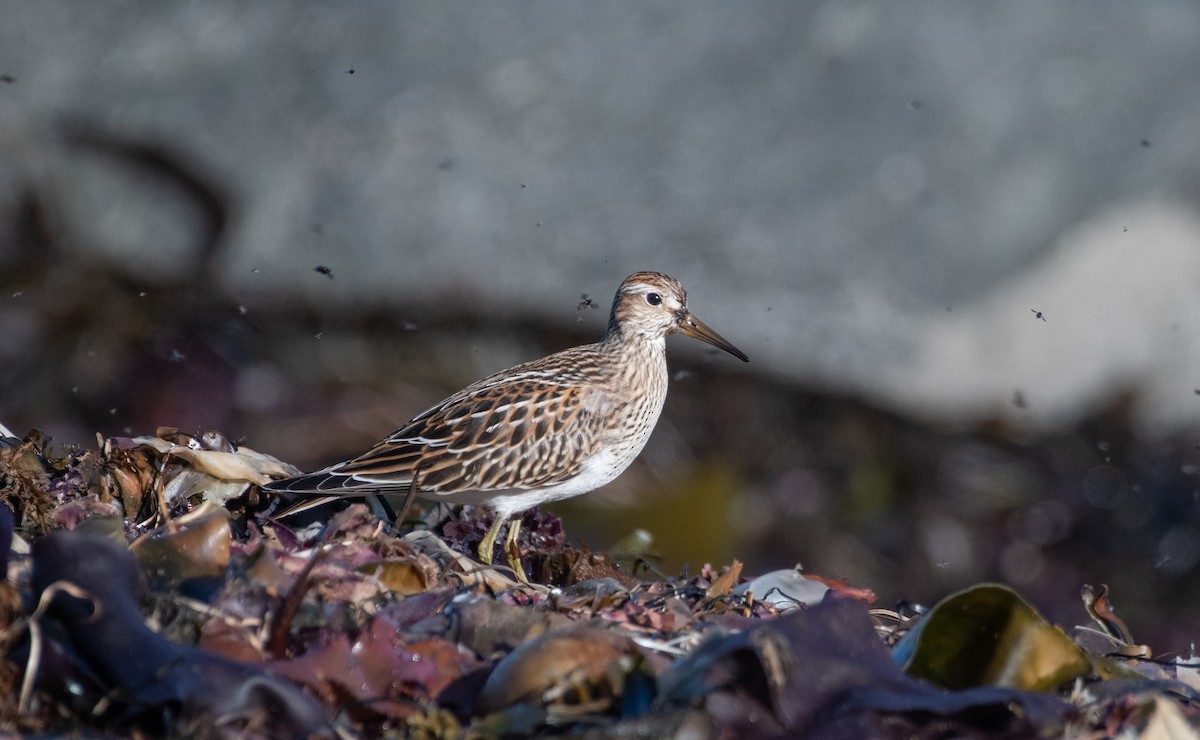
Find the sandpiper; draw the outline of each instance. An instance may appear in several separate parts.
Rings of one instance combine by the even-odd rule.
[[[615,294],[605,336],[595,344],[578,346],[498,372],[465,388],[417,416],[362,455],[310,474],[270,483],[267,489],[339,497],[372,494],[406,494],[401,517],[415,498],[488,506],[496,517],[477,550],[481,562],[491,563],[495,541],[503,524],[515,514],[538,505],[587,493],[613,480],[629,466],[644,447],[660,415],[668,389],[665,336],[677,332],[704,341],[748,362],[747,356],[699,320],[688,310],[686,293],[678,280],[657,272],[637,272],[624,280]],[[525,580],[516,543],[521,520],[515,518],[509,526],[504,549],[516,575]]]

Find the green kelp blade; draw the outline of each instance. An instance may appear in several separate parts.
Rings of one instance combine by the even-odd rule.
[[[893,657],[909,675],[952,689],[989,685],[1032,691],[1048,691],[1091,671],[1090,664],[1079,647],[1059,628],[1049,623],[1036,609],[1010,588],[997,584],[980,584],[954,594],[937,604],[893,649]]]

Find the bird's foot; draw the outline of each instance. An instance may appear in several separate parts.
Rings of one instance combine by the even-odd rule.
[[[522,561],[519,545],[517,541],[521,526],[521,521],[518,517],[510,522],[508,533],[505,539],[504,548],[508,563],[518,581],[526,585],[531,585],[526,575]]]

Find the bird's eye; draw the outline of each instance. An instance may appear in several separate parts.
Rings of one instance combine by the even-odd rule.
[[[645,299],[647,303],[653,306],[659,306],[662,302],[662,298],[660,294],[653,292],[646,294]]]

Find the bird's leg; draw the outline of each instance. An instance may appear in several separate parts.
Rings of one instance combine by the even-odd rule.
[[[485,564],[491,564],[494,547],[495,542],[501,528],[507,518],[496,515],[492,524],[485,535],[478,548],[478,553],[480,561]]]
[[[385,494],[370,493],[365,495],[365,502],[368,506],[371,512],[378,518],[392,523],[394,531],[396,521],[395,512]]]
[[[420,466],[414,472],[407,491],[403,504],[396,514],[393,526],[394,532],[398,533],[400,530],[406,517],[414,502],[418,488],[418,481],[420,474]]]
[[[521,519],[518,517],[511,520],[504,544],[504,548],[510,568],[514,571],[515,577],[522,583],[529,585],[520,556],[520,550],[517,540],[521,526]]]

